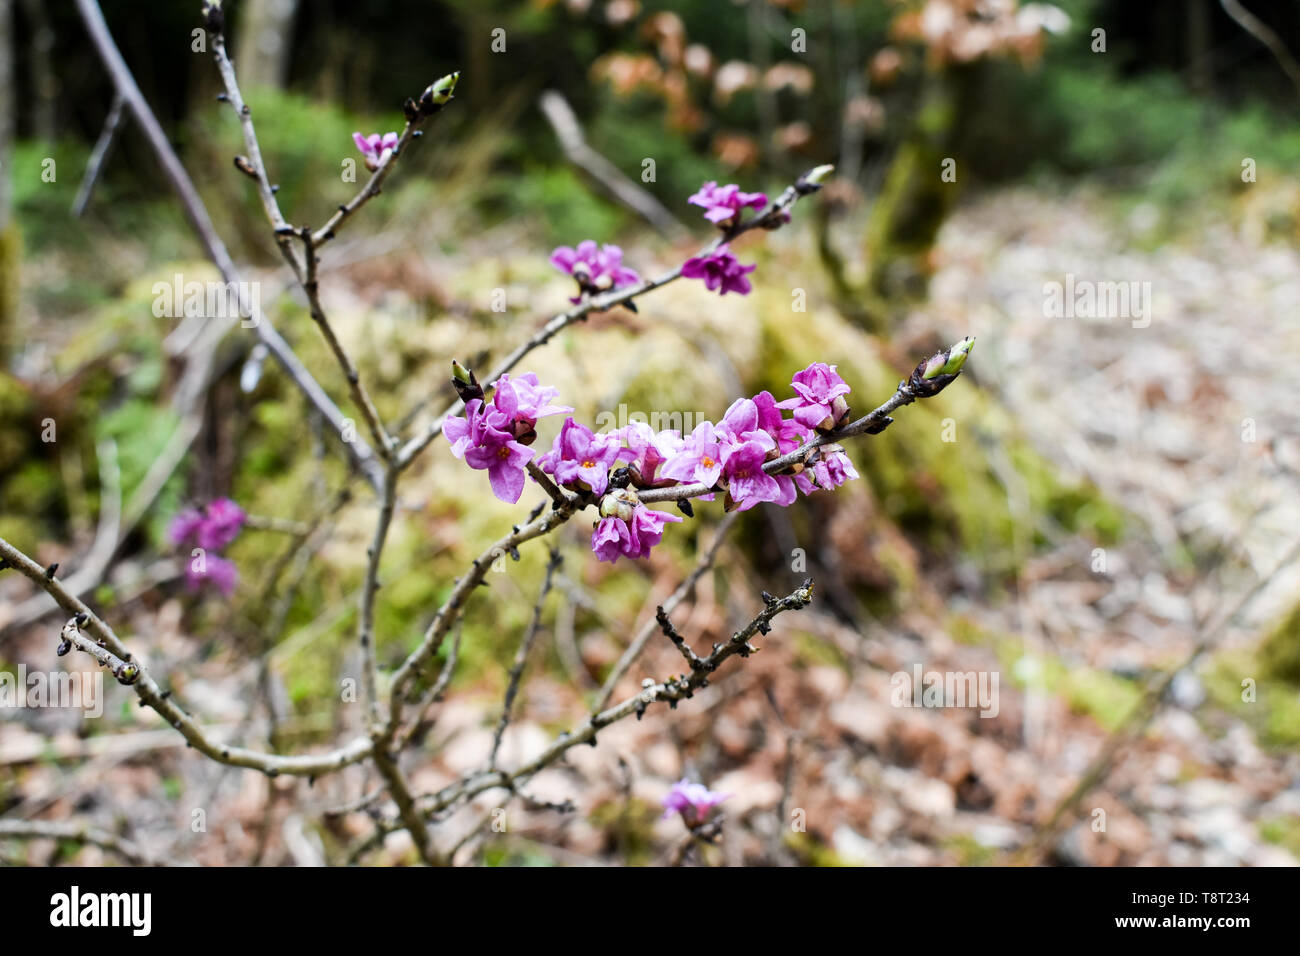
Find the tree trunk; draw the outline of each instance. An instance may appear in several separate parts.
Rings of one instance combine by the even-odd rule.
[[[13,332],[18,302],[19,259],[20,241],[17,224],[12,215],[12,145],[14,137],[14,112],[16,105],[13,62],[14,42],[13,0],[0,0],[0,369],[6,364],[14,337]]]
[[[24,12],[31,36],[28,51],[30,59],[32,130],[34,138],[43,143],[53,143],[56,137],[57,99],[60,84],[52,64],[52,52],[55,41],[55,34],[51,24],[46,0],[24,0]]]
[[[246,0],[242,7],[236,58],[240,85],[245,92],[260,87],[283,88],[287,82],[293,26],[298,0]]]

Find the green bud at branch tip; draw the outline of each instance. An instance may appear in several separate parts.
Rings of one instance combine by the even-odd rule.
[[[941,370],[941,374],[955,374],[961,370],[966,361],[974,342],[974,336],[969,336],[949,349],[947,361]]]
[[[806,182],[815,185],[821,185],[830,175],[834,170],[835,166],[828,164],[816,167],[805,174],[804,178]]]
[[[431,84],[429,89],[433,102],[438,105],[443,105],[451,99],[461,71],[456,71],[445,76]]]

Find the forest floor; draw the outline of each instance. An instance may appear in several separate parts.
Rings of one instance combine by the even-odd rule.
[[[1026,506],[1009,461],[1004,485],[1027,539],[1037,530],[1050,546],[1021,542],[1023,567],[1011,595],[991,603],[961,592],[946,595],[947,617],[920,610],[857,631],[816,607],[778,619],[760,654],[677,710],[619,723],[532,780],[527,793],[538,801],[575,800],[577,813],[512,806],[506,833],[492,832],[492,793],[441,824],[439,841],[467,840],[458,860],[587,864],[668,862],[683,847],[680,821],[659,819],[658,799],[684,773],[728,793],[722,839],[689,860],[917,865],[1007,863],[1053,816],[1149,687],[1207,644],[1173,683],[1151,722],[1127,742],[1045,842],[1045,860],[1078,864],[1291,865],[1300,849],[1300,732],[1289,724],[1298,691],[1254,671],[1258,637],[1300,591],[1300,565],[1273,572],[1300,528],[1300,407],[1286,369],[1300,367],[1300,328],[1292,318],[1300,293],[1300,255],[1282,246],[1260,246],[1224,226],[1185,242],[1145,247],[1142,209],[1118,220],[1085,194],[1066,199],[1015,189],[959,210],[942,234],[930,302],[901,329],[901,338],[938,328],[978,336],[973,378],[996,395],[1032,444],[1066,474],[1088,479],[1134,517],[1121,544],[1103,550],[1046,526]],[[334,791],[213,766],[185,753],[166,729],[82,749],[69,734],[58,744],[89,758],[74,769],[30,759],[49,745],[39,732],[0,724],[0,768],[23,766],[18,815],[80,816],[127,829],[158,854],[211,865],[246,862],[320,862],[324,848],[309,822],[341,799]],[[476,767],[490,745],[498,700],[469,692],[441,704],[424,760],[408,769],[413,787],[427,792]],[[505,766],[537,750],[584,710],[581,684],[554,674],[530,678],[501,751]],[[894,675],[913,669],[998,675],[997,714],[981,718],[977,709],[891,706]],[[1044,311],[1043,283],[1068,281],[1149,282],[1149,311],[1139,317],[1051,318]],[[692,600],[674,615],[678,628],[704,647],[753,615],[760,580],[722,591],[705,575]],[[563,635],[589,666],[609,664],[629,628],[612,624],[600,633]],[[201,711],[238,721],[238,684],[191,681],[189,698]],[[667,640],[653,644],[619,690],[632,693],[642,677],[682,667]],[[561,576],[556,632],[593,598],[579,579]],[[812,667],[781,629],[795,625],[833,650]],[[155,642],[182,630],[175,601],[153,610]],[[180,825],[182,791],[207,810],[207,832]],[[409,838],[394,833],[370,862],[408,861]],[[351,813],[330,825],[339,840],[368,833],[366,813]],[[638,628],[676,582],[653,587],[634,623]],[[1221,621],[1259,579],[1270,581],[1240,615]],[[27,862],[47,859],[53,844],[27,844]],[[94,864],[102,851],[87,847],[75,859]],[[1255,703],[1240,701],[1244,680],[1256,690]]]

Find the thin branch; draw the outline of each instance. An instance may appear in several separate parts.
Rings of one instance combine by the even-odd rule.
[[[439,648],[444,637],[458,617],[467,598],[483,581],[494,561],[501,556],[514,553],[522,543],[547,534],[567,521],[574,512],[574,507],[565,505],[542,514],[540,508],[525,525],[516,525],[512,531],[493,544],[471,563],[465,574],[456,582],[450,595],[435,615],[418,646],[409,654],[391,680],[389,719],[385,735],[388,740],[395,734],[410,686]]]
[[[376,407],[361,380],[358,368],[344,349],[326,315],[320,300],[317,273],[318,260],[309,228],[304,227],[299,234],[305,246],[306,274],[302,281],[302,287],[309,303],[310,313],[343,371],[354,402],[360,410],[376,446],[385,459],[391,458],[395,442],[383,424]]]
[[[34,821],[0,820],[0,839],[50,839],[95,845],[118,855],[131,864],[142,866],[158,867],[172,865],[167,861],[157,857],[130,841],[88,824],[72,822]]]
[[[226,52],[224,30],[214,30],[209,26],[214,58],[226,91],[225,96],[239,119],[247,156],[247,168],[252,170],[261,203],[282,253],[301,281],[303,264],[297,259],[289,238],[289,227],[279,207],[274,188],[268,176],[252,121],[251,109],[243,99],[236,78],[233,66]]]
[[[369,180],[353,199],[340,207],[321,228],[311,235],[311,243],[318,248],[335,238],[338,229],[367,202],[380,193],[384,182],[413,139],[421,135],[419,128],[425,119],[434,114],[451,99],[460,75],[459,71],[437,80],[424,91],[419,101],[408,100],[405,106],[407,121],[396,145],[387,158],[374,172]]]
[[[637,297],[671,283],[680,277],[682,267],[678,266],[656,278],[647,280],[637,285],[587,298],[574,307],[551,318],[532,336],[509,353],[486,378],[480,379],[486,384],[492,383],[511,370],[529,353],[548,342],[562,330],[596,312],[601,312],[632,301]],[[815,187],[797,184],[788,187],[762,210],[752,217],[725,229],[699,252],[697,256],[708,256],[720,246],[753,229],[774,229],[784,225],[789,209],[803,196],[815,191]],[[463,403],[458,401],[450,406],[421,434],[406,442],[396,456],[399,469],[404,469],[441,433],[444,422],[463,408]]]
[[[120,93],[115,93],[111,106],[103,127],[88,160],[86,169],[72,207],[73,218],[81,218],[85,211],[105,165],[109,154],[116,140],[125,116],[125,101]]]
[[[666,238],[675,240],[684,236],[685,228],[654,195],[637,184],[587,143],[578,120],[567,100],[556,90],[542,91],[538,101],[541,111],[552,127],[568,159],[587,173],[619,201],[641,216]]]
[[[156,711],[195,749],[220,763],[258,770],[273,776],[283,773],[292,775],[317,776],[362,761],[371,754],[370,739],[360,738],[327,753],[304,755],[273,755],[215,742],[192,716],[172,700],[170,691],[163,691],[143,665],[131,685],[142,704]],[[0,538],[0,560],[43,588],[66,613],[77,619],[79,630],[88,631],[93,640],[86,643],[110,653],[122,662],[133,663],[133,657],[110,626],[63,586],[61,581],[4,539]]]
[[[397,735],[394,749],[401,752],[425,724],[428,711],[433,705],[441,700],[454,674],[458,660],[463,632],[463,620],[458,620],[447,658],[436,680],[416,707],[416,716],[404,731]]]
[[[1220,0],[1222,8],[1234,21],[1269,50],[1295,87],[1300,93],[1300,65],[1274,30],[1248,10],[1237,0]]]
[[[488,762],[489,770],[494,768],[503,736],[511,718],[511,713],[528,656],[539,629],[544,602],[552,587],[553,576],[563,560],[558,550],[552,548],[530,623],[518,649],[510,672],[501,715],[496,729]]]
[[[594,742],[601,729],[633,714],[641,717],[652,703],[665,702],[672,708],[709,684],[709,675],[731,656],[747,657],[757,650],[748,642],[756,633],[768,634],[773,618],[786,611],[803,609],[812,601],[812,581],[807,581],[787,597],[769,600],[761,612],[726,642],[715,645],[711,654],[703,660],[704,668],[659,682],[648,681],[640,692],[617,705],[592,715],[579,727],[560,736],[532,760],[510,772],[494,771],[466,777],[421,800],[425,816],[432,816],[488,790],[501,788],[512,789],[552,763],[575,745]]]
[[[311,315],[344,373],[352,397],[368,427],[373,441],[383,458],[389,457],[393,443],[382,423],[373,402],[360,379],[358,369],[342,345],[328,320],[320,300],[315,243],[310,228],[295,230],[287,222],[280,208],[262,156],[250,108],[242,97],[235,70],[226,52],[223,30],[211,31],[214,58],[225,89],[225,97],[238,117],[247,154],[244,158],[255,182],[261,203],[279,249],[299,282],[308,300]],[[303,240],[304,250],[300,259],[292,243],[294,235]]]
[[[438,855],[434,847],[424,819],[417,808],[408,783],[394,759],[384,752],[381,746],[375,748],[372,759],[386,781],[389,793],[393,796],[401,819],[411,834],[421,859],[428,865],[439,866],[444,862]]]
[[[381,721],[374,629],[374,608],[376,594],[380,586],[378,575],[381,558],[394,512],[396,500],[396,472],[389,464],[385,473],[381,505],[371,544],[367,552],[367,568],[360,601],[360,618],[358,638],[361,648],[363,660],[363,676],[372,726],[378,726]]]
[[[668,599],[659,607],[667,613],[673,612],[681,602],[690,596],[699,580],[713,565],[721,545],[738,517],[739,512],[733,512],[725,517],[718,527],[711,545],[700,558],[695,567]],[[597,706],[598,710],[607,707],[618,683],[640,656],[658,626],[656,618],[645,623],[619,659],[605,680]]]
[[[139,88],[113,40],[98,4],[93,0],[74,0],[94,46],[118,93],[123,97],[148,141],[208,256],[221,273],[225,282],[235,288],[241,314],[250,314],[255,332],[297,387],[330,425],[335,434],[342,437],[346,427],[344,416],[270,322],[245,293],[240,274],[211,221],[203,202]],[[379,488],[380,474],[372,449],[360,438],[343,442],[345,452],[375,486]]]

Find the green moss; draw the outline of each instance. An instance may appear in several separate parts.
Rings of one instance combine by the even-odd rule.
[[[944,839],[941,845],[957,854],[959,866],[990,866],[995,860],[998,854],[995,849],[982,845],[969,834],[959,834]]]
[[[1300,603],[1296,603],[1272,629],[1260,644],[1259,661],[1264,673],[1296,685],[1300,685]]]
[[[1008,637],[998,643],[998,655],[1004,670],[1018,687],[1027,687],[1031,681],[1021,676],[1025,671],[1024,662],[1028,660],[1034,673],[1033,685],[1065,699],[1073,712],[1092,717],[1103,729],[1111,732],[1123,722],[1142,698],[1143,689],[1137,682],[1120,677],[1108,671],[1091,668],[1053,656],[1026,657],[1018,640]]]
[[[803,865],[817,867],[847,867],[855,865],[846,861],[833,849],[811,834],[804,832],[789,832],[783,836],[783,845],[794,854]]]
[[[956,549],[989,573],[1012,573],[1030,550],[1046,542],[1045,529],[1032,524],[1044,514],[1055,525],[1104,545],[1117,541],[1124,531],[1124,515],[1090,484],[1066,480],[1019,435],[1013,420],[970,379],[960,379],[939,396],[909,405],[895,413],[896,422],[883,433],[849,444],[847,451],[886,517],[934,552],[946,553]],[[811,312],[792,323],[787,316],[767,315],[762,325],[761,356],[752,385],[782,397],[789,394],[790,375],[812,361],[833,357],[854,391],[850,401],[857,415],[890,396],[902,375],[879,356],[870,339],[847,328],[842,321],[824,313]],[[1012,472],[1025,491],[1024,515],[1017,512],[1002,478]],[[980,361],[977,346],[971,362]]]
[[[957,114],[952,78],[944,70],[927,73],[922,102],[912,130],[899,148],[871,210],[866,233],[867,256],[870,263],[869,291],[882,300],[907,300],[923,295],[931,269],[928,260],[942,225],[957,200],[957,181],[943,181],[944,162],[951,158],[951,137]]]
[[[810,634],[801,632],[793,635],[796,662],[803,667],[822,665],[827,665],[841,669],[847,673],[851,670],[850,663],[842,651],[827,641]]]
[[[1300,859],[1300,816],[1285,816],[1262,821],[1257,825],[1262,838],[1289,851],[1294,856]]]
[[[20,293],[22,237],[16,220],[11,220],[0,232],[0,367],[6,364],[9,355],[16,341],[16,324]]]
[[[1218,653],[1205,673],[1205,685],[1208,696],[1219,706],[1252,727],[1261,743],[1268,747],[1286,749],[1300,745],[1300,693],[1294,684],[1286,680],[1269,676],[1258,652],[1233,650]]]

